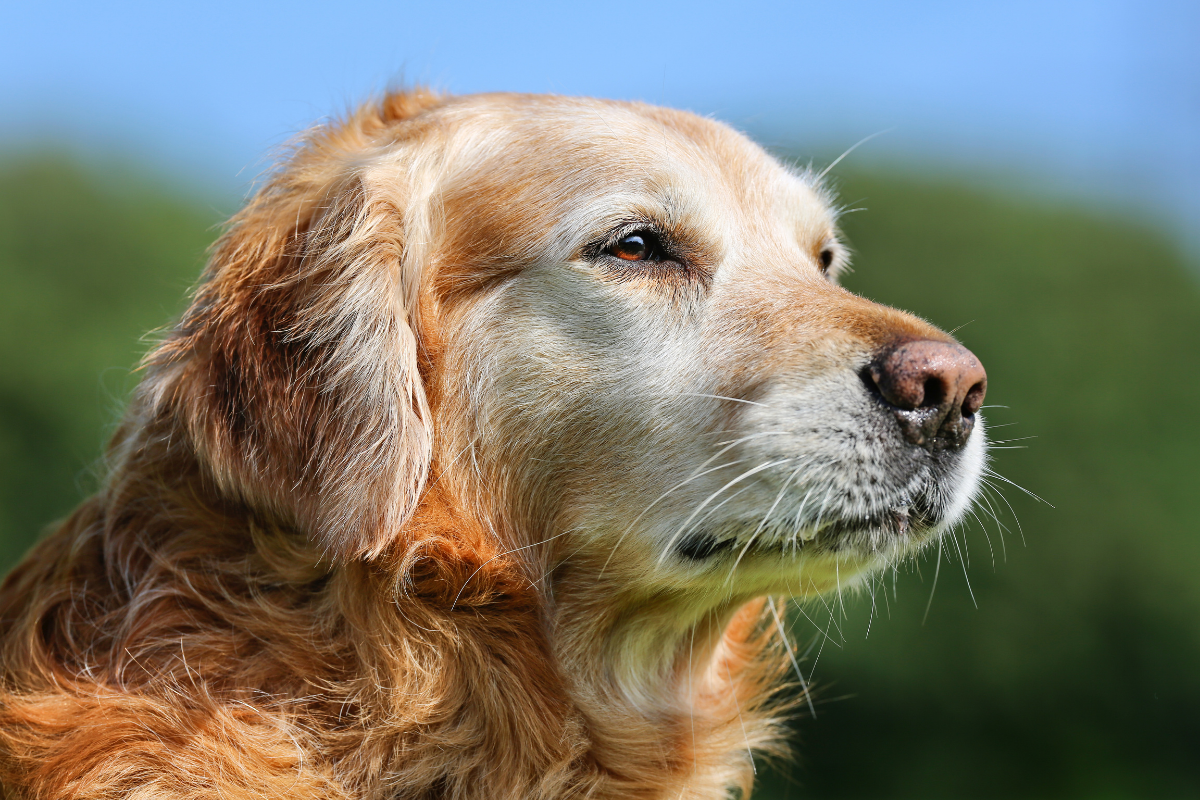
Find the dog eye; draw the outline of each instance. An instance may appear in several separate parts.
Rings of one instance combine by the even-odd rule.
[[[826,272],[831,266],[834,258],[834,254],[832,250],[827,249],[820,252],[820,259],[822,272]]]
[[[660,246],[657,236],[651,231],[636,231],[622,237],[606,251],[610,254],[625,261],[662,261]]]

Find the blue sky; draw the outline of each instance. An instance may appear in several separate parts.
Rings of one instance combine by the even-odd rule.
[[[200,5],[129,3],[24,3],[7,7],[0,53],[0,146],[9,149],[59,142],[89,154],[132,154],[169,173],[186,175],[219,192],[241,192],[264,166],[268,151],[315,120],[336,113],[398,80],[422,81],[453,92],[509,90],[631,98],[687,108],[726,120],[772,145],[825,160],[870,134],[886,131],[853,154],[862,163],[885,161],[917,169],[940,168],[979,173],[989,179],[1136,208],[1159,217],[1200,251],[1200,2],[813,3],[747,2],[470,3],[346,2],[237,3],[221,0]]]

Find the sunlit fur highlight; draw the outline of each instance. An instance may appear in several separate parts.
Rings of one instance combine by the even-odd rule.
[[[746,241],[784,249],[809,266],[836,237],[826,198],[810,178],[791,176],[736,133],[707,120],[638,105],[499,96],[457,99],[416,91],[392,94],[306,136],[228,226],[181,321],[145,359],[143,380],[110,447],[108,482],[27,556],[0,589],[0,781],[13,798],[716,798],[752,786],[752,755],[780,754],[790,658],[764,594],[789,591],[805,596],[831,588],[825,572],[784,574],[752,555],[741,587],[661,564],[663,541],[638,532],[640,514],[665,531],[683,491],[656,505],[636,493],[622,501],[620,475],[706,458],[739,412],[720,399],[783,365],[800,377],[855,365],[882,340],[899,335],[945,336],[923,322],[848,294],[811,269],[797,280],[694,231],[744,232],[724,209],[777,200],[803,222],[786,234],[745,222]],[[629,188],[633,212],[666,216],[693,268],[651,286],[621,277],[594,289],[581,271],[581,231],[621,222],[620,206],[596,186],[632,162],[624,149],[703,173],[702,157],[726,166],[730,187],[712,209],[685,192],[663,211]],[[631,326],[678,356],[669,398],[629,353],[594,354],[550,329],[521,333],[537,304],[557,296],[584,308],[622,297]],[[718,308],[708,363],[689,355],[684,315],[721,287],[728,263],[747,264],[748,300]],[[651,397],[636,409],[587,408],[588,396],[624,381]],[[518,131],[542,114],[565,121],[548,156]],[[712,427],[703,449],[635,411]],[[863,554],[855,570],[895,560],[892,550]],[[639,143],[667,131],[662,151]],[[673,310],[659,332],[657,303]],[[614,136],[597,144],[596,119]]]

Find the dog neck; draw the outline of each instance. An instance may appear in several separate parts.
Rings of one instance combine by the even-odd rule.
[[[747,795],[753,771],[752,749],[774,749],[778,732],[771,716],[771,690],[777,685],[779,660],[763,622],[765,600],[711,602],[687,593],[625,594],[574,577],[555,589],[555,654],[569,680],[572,696],[588,717],[600,747],[617,752],[659,753],[659,765],[681,784],[695,786],[699,796],[719,796],[732,785],[742,785]],[[596,574],[589,564],[578,569],[579,573]]]
[[[554,760],[575,765],[569,782],[587,784],[595,796],[675,796],[724,797],[731,786],[749,787],[753,771],[751,749],[772,749],[780,733],[769,703],[779,675],[780,655],[763,623],[765,601],[704,600],[698,595],[680,592],[632,593],[601,577],[603,570],[584,559],[561,564],[547,575],[534,548],[500,547],[493,526],[481,524],[455,504],[442,483],[433,485],[406,530],[406,554],[395,566],[428,611],[438,608],[459,635],[470,638],[457,652],[471,654],[479,663],[461,667],[494,677],[486,683],[489,696],[470,699],[471,704],[495,705],[495,685],[508,683],[513,689],[489,715],[487,724],[529,731],[529,758],[548,759],[557,748],[535,738],[542,734],[562,747]],[[511,636],[523,637],[514,649]]]

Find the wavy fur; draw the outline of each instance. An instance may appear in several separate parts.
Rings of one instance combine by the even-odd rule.
[[[802,594],[829,588],[818,575],[802,586],[750,576],[735,588],[655,566],[668,552],[636,532],[648,510],[687,516],[669,501],[645,501],[682,474],[666,460],[710,456],[739,411],[719,399],[762,381],[727,360],[778,351],[802,365],[850,363],[887,333],[933,329],[806,276],[806,321],[777,323],[777,312],[714,315],[725,332],[700,372],[683,362],[672,373],[675,400],[630,403],[611,388],[643,381],[629,352],[604,349],[622,331],[640,331],[657,348],[721,285],[722,250],[679,233],[693,272],[667,274],[661,286],[622,276],[595,288],[578,270],[553,272],[550,263],[584,264],[597,247],[577,227],[593,217],[624,225],[605,198],[637,195],[608,179],[642,157],[685,166],[709,153],[750,182],[786,181],[805,224],[793,263],[815,263],[835,236],[820,189],[785,171],[727,128],[677,112],[558,98],[449,98],[416,91],[395,94],[308,134],[228,226],[182,320],[145,359],[143,380],[110,447],[107,484],[29,554],[0,589],[0,780],[11,798],[607,798],[720,797],[751,786],[751,750],[779,752],[781,679],[790,662],[762,595],[786,589]],[[538,307],[571,320],[602,303],[617,303],[626,320],[606,334],[607,311],[563,337]],[[703,223],[702,181],[671,194],[669,224]],[[800,323],[822,344],[769,349]],[[723,202],[755,203],[772,193],[731,189]],[[687,435],[672,434],[665,419],[685,418]],[[628,474],[631,495],[611,481]]]

